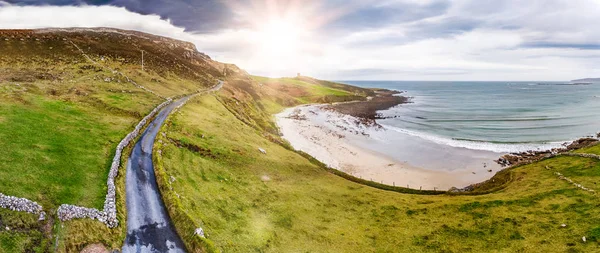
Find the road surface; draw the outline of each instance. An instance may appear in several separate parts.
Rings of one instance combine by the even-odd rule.
[[[152,157],[152,150],[155,139],[162,124],[173,110],[184,103],[194,95],[190,95],[179,99],[164,107],[149,125],[135,145],[126,165],[126,195],[127,217],[127,233],[122,252],[185,252],[185,246],[177,233],[165,207],[156,181]],[[208,91],[216,91],[222,87],[223,82],[219,81],[218,85]]]

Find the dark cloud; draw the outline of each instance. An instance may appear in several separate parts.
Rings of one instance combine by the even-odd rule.
[[[443,0],[439,0],[425,5],[421,5],[413,3],[402,3],[402,2],[386,5],[373,5],[363,6],[357,10],[346,15],[334,21],[328,25],[331,28],[345,30],[356,29],[360,30],[364,29],[375,28],[392,24],[411,22],[442,15],[446,12],[451,5],[449,1]]]
[[[600,43],[574,43],[554,42],[528,42],[530,43],[525,43],[520,46],[520,47],[527,48],[556,48],[560,49],[563,48],[568,49],[591,50],[600,50]]]
[[[403,28],[406,30],[400,34],[394,34],[383,37],[377,37],[370,40],[363,40],[349,44],[355,46],[371,46],[375,47],[393,45],[398,45],[409,44],[413,42],[428,39],[445,38],[471,31],[481,26],[481,22],[475,19],[459,17],[446,17],[435,21],[429,21],[425,20],[412,23]]]

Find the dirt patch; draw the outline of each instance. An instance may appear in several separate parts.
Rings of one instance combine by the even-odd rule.
[[[193,144],[187,143],[185,143],[179,140],[169,138],[170,141],[180,148],[185,148],[191,151],[199,154],[204,157],[208,157],[214,159],[218,158],[217,157],[210,149],[203,148]]]
[[[58,77],[46,71],[24,70],[13,70],[9,72],[5,71],[4,73],[0,73],[0,81],[21,82],[34,82],[40,80],[54,80],[58,79]]]
[[[92,244],[85,247],[80,253],[109,253],[109,251],[103,244],[97,243],[96,244]]]

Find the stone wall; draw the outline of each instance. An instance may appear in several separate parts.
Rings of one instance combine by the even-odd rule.
[[[158,106],[149,114],[140,121],[134,130],[130,133],[118,144],[108,176],[107,187],[108,188],[103,210],[102,211],[95,209],[82,207],[66,204],[61,205],[57,211],[59,219],[63,221],[79,218],[89,218],[94,219],[106,224],[108,227],[113,228],[119,225],[118,224],[116,202],[116,192],[115,179],[118,174],[118,171],[121,164],[121,157],[123,149],[138,137],[145,125],[164,107],[169,104],[175,99],[186,96],[187,95],[181,95],[173,98],[169,98],[163,103]],[[197,92],[189,96],[196,95],[201,93],[210,92],[218,90],[223,86],[223,82],[219,80],[218,84],[207,90],[201,92]],[[176,107],[174,111],[178,110],[190,100],[188,99],[183,103]]]
[[[121,157],[123,149],[139,136],[143,128],[158,112],[162,108],[172,102],[172,98],[168,100],[158,106],[139,122],[135,129],[130,133],[118,144],[108,176],[107,187],[108,188],[103,210],[102,211],[95,209],[82,207],[66,204],[61,205],[57,211],[60,220],[65,221],[77,218],[88,218],[95,219],[106,224],[108,227],[113,228],[118,226],[116,203],[116,192],[115,179],[118,174],[118,171],[121,164]]]
[[[116,202],[116,192],[115,179],[118,174],[118,171],[121,164],[121,158],[123,150],[126,147],[139,136],[144,127],[161,109],[172,102],[175,98],[184,96],[176,96],[178,97],[168,99],[154,109],[137,124],[134,130],[130,133],[118,144],[107,179],[107,193],[102,212],[94,208],[89,208],[66,204],[61,205],[57,211],[58,218],[62,221],[77,219],[88,218],[97,220],[105,224],[112,229],[118,225]],[[40,215],[40,220],[44,220],[46,215],[41,205],[28,199],[9,196],[0,193],[0,208],[4,208],[15,211],[32,213]],[[210,92],[218,90],[223,86],[223,82],[219,81],[217,85],[204,92]],[[188,100],[177,107],[176,110],[182,107]],[[194,94],[199,94],[203,92],[198,92]]]
[[[600,155],[584,153],[564,153],[561,155],[569,156],[573,156],[589,158],[596,159],[600,160]]]
[[[27,199],[4,195],[4,194],[0,193],[0,207],[14,211],[31,213],[39,215],[39,220],[44,220],[46,215],[41,205],[36,202]]]

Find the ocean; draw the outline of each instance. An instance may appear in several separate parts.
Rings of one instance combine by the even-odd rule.
[[[600,132],[600,84],[580,85],[563,85],[553,82],[485,82],[419,81],[343,81],[341,82],[362,87],[373,87],[404,91],[402,95],[412,97],[411,102],[380,112],[387,118],[377,121],[395,135],[404,135],[414,137],[443,146],[503,153],[545,149],[559,147],[563,143]],[[393,150],[386,152],[393,155]]]

